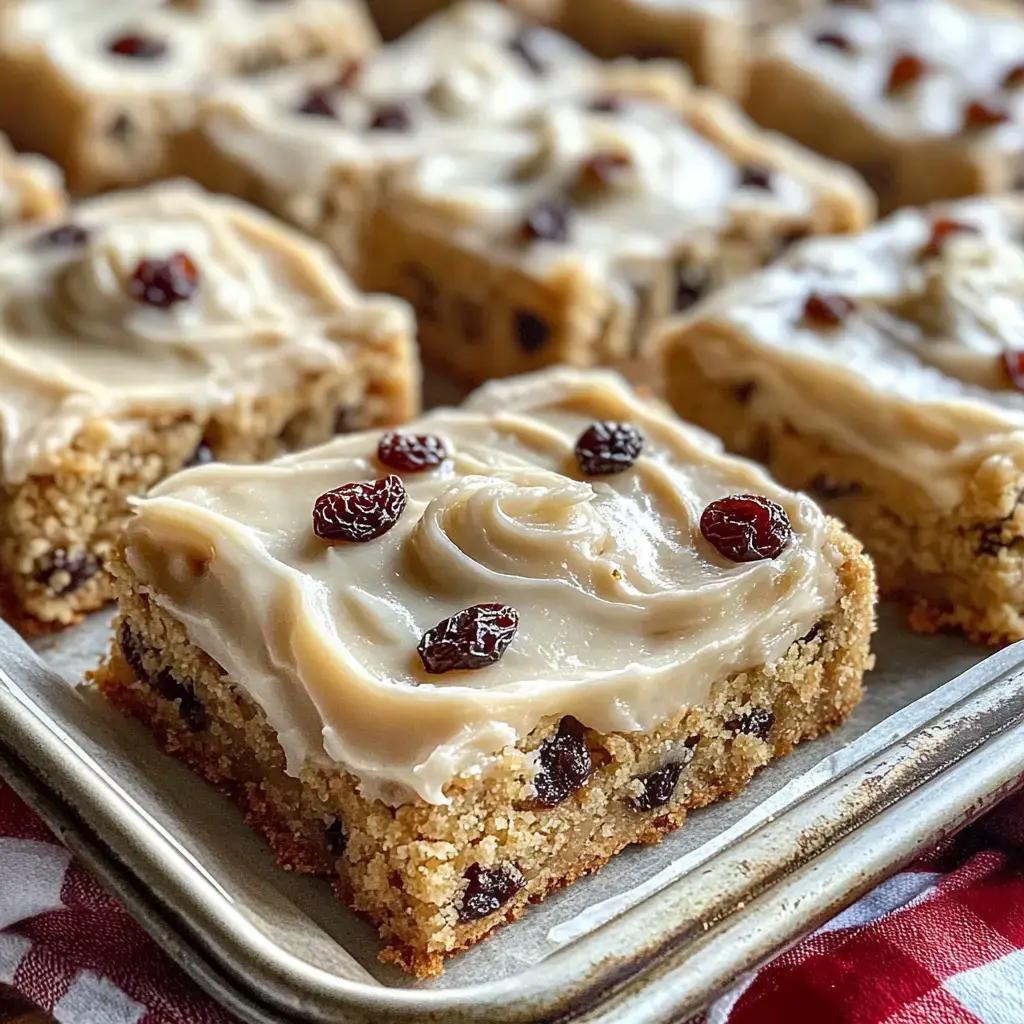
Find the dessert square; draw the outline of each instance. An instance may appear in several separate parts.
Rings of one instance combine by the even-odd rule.
[[[367,288],[404,296],[416,307],[423,355],[465,381],[479,382],[556,363],[627,365],[642,355],[642,340],[657,319],[688,307],[705,293],[772,260],[795,239],[808,234],[858,231],[873,219],[872,197],[857,175],[755,127],[729,101],[700,90],[686,99],[683,113],[640,97],[611,95],[553,105],[513,128],[477,135],[473,147],[426,155],[391,178],[386,201],[377,205],[367,232],[361,283]]]
[[[901,207],[981,193],[997,193],[1017,186],[1021,170],[1021,119],[1024,114],[1024,21],[1006,5],[926,0],[909,4],[882,0],[873,4],[835,4],[818,6],[769,35],[753,61],[748,108],[757,122],[787,134],[824,155],[854,165],[876,189],[883,213]]]
[[[527,22],[507,7],[488,2],[463,2],[434,16],[404,37],[359,62],[322,61],[219,84],[202,100],[194,129],[175,142],[176,170],[212,189],[237,195],[260,205],[326,242],[356,279],[360,279],[365,225],[392,173],[426,153],[445,153],[476,145],[477,134],[516,121],[557,101],[627,91],[654,95],[668,104],[680,104],[688,88],[685,76],[665,66],[640,68],[633,62],[605,66],[565,37]]]
[[[911,604],[911,624],[921,630],[956,627],[978,641],[998,643],[1024,638],[1024,324],[1021,313],[1024,290],[1024,198],[1011,196],[966,200],[925,210],[903,210],[858,237],[808,240],[770,268],[711,297],[687,320],[668,325],[654,344],[661,354],[668,398],[679,413],[721,436],[730,449],[759,459],[786,485],[808,491],[843,520],[875,559],[882,592]]]
[[[56,216],[64,207],[66,200],[61,173],[57,167],[46,159],[33,154],[17,154],[12,150],[6,137],[0,132],[0,229],[22,222]]]
[[[740,792],[757,769],[842,721],[859,699],[873,625],[874,581],[861,547],[807,497],[783,490],[753,463],[725,456],[713,438],[676,420],[659,402],[633,392],[614,373],[558,369],[486,386],[459,408],[433,411],[397,433],[362,432],[258,468],[208,465],[177,474],[137,503],[111,561],[120,608],[112,652],[96,679],[109,700],[147,725],[158,744],[234,795],[287,868],[328,876],[343,900],[377,924],[387,945],[381,957],[424,977],[550,892],[594,870],[630,843],[655,841],[684,823],[688,810]]]
[[[61,221],[9,229],[0,240],[0,526],[0,579],[4,584],[8,617],[26,629],[69,624],[104,603],[111,591],[102,564],[132,498],[182,466],[218,459],[252,461],[325,440],[338,431],[402,421],[417,409],[419,378],[411,313],[400,300],[360,296],[321,246],[236,200],[208,195],[191,184],[170,183],[80,203]]]
[[[317,51],[358,58],[376,45],[375,32],[359,0],[299,0],[285,5],[290,13],[257,0],[182,0],[165,4],[116,1],[100,5],[84,0],[16,0],[0,9],[0,126],[19,149],[41,152],[62,165],[70,190],[82,194],[143,183],[168,175],[168,138],[191,125],[197,94],[217,75]]]

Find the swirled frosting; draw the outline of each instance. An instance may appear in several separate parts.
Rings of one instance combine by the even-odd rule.
[[[259,467],[206,466],[171,477],[139,502],[123,539],[124,557],[142,586],[265,712],[295,773],[306,761],[339,763],[358,776],[365,792],[395,802],[414,796],[442,804],[446,786],[459,774],[486,771],[488,762],[547,716],[570,714],[596,730],[642,731],[706,697],[712,683],[731,672],[772,662],[837,601],[836,568],[842,558],[829,540],[828,521],[808,499],[777,487],[758,467],[723,455],[717,442],[637,396],[614,373],[556,370],[485,386],[458,409],[435,410],[407,429],[439,435],[449,456],[436,470],[404,476],[409,502],[395,527],[366,544],[325,544],[312,534],[311,511],[318,494],[347,482],[384,475],[375,458],[378,434],[362,433]],[[510,604],[519,612],[519,631],[501,660],[479,671],[427,675],[415,652],[422,633],[461,608],[493,601]],[[728,563],[701,538],[697,521],[709,501],[736,492],[761,492],[784,506],[794,527],[793,539],[776,559],[754,563]],[[630,470],[613,476],[582,479],[572,453],[577,437],[594,419],[632,422],[645,434],[643,453]]]
[[[173,183],[80,204],[73,212],[73,226],[81,232],[52,231],[56,224],[7,232],[0,244],[0,430],[4,481],[20,481],[56,449],[66,446],[86,423],[106,423],[112,431],[130,427],[133,419],[156,410],[200,410],[228,404],[236,398],[287,390],[307,372],[345,364],[349,357],[340,327],[367,305],[319,247],[242,203],[204,193],[193,185]],[[166,260],[183,252],[196,268],[197,286],[188,298],[163,307],[141,302],[132,287],[141,263]],[[379,303],[381,317],[404,317],[397,304]]]
[[[961,501],[970,478],[988,458],[1010,459],[1024,472],[1024,397],[1007,368],[1007,358],[1024,351],[1024,201],[1015,196],[966,200],[929,209],[901,211],[860,236],[808,240],[768,269],[732,286],[703,306],[696,328],[680,335],[711,380],[758,385],[752,393],[756,416],[781,418],[803,431],[828,438],[840,451],[854,451],[919,489],[931,503],[950,508]],[[856,306],[837,326],[819,324],[802,316],[810,293],[848,297]],[[932,244],[934,225],[945,220],[961,226]],[[676,327],[668,327],[664,338],[671,354]]]

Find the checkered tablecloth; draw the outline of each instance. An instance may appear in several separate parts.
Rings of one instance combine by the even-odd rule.
[[[1024,796],[1005,803],[987,818],[885,883],[820,930],[747,978],[702,1017],[704,1024],[1024,1024]],[[0,1024],[199,1024],[225,1024],[231,1018],[209,1001],[156,947],[110,896],[83,870],[7,786],[0,786]]]

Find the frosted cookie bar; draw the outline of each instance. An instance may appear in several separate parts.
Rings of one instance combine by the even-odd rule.
[[[752,464],[724,456],[715,441],[634,394],[612,373],[559,370],[487,386],[458,409],[434,411],[397,433],[359,433],[261,467],[204,466],[175,476],[138,503],[112,560],[120,609],[112,655],[97,677],[105,695],[151,728],[159,744],[235,795],[287,867],[331,877],[342,898],[377,923],[387,946],[382,956],[421,976],[439,972],[445,957],[467,948],[550,892],[595,869],[629,843],[655,841],[684,822],[688,810],[739,792],[759,767],[840,722],[859,699],[873,617],[874,578],[858,544],[805,497],[783,490]]]
[[[464,2],[434,16],[409,34],[360,62],[323,61],[250,78],[222,82],[201,102],[195,128],[176,142],[176,170],[211,188],[250,199],[326,242],[358,280],[365,222],[391,173],[422,155],[475,147],[478,132],[510,123],[558,101],[627,91],[655,96],[668,105],[680,105],[689,88],[685,76],[666,66],[639,68],[633,61],[611,66],[599,62],[562,35],[529,24],[511,10],[493,2]]]
[[[690,320],[667,327],[661,339],[668,396],[678,412],[722,436],[731,449],[759,458],[787,485],[807,490],[843,519],[876,559],[882,591],[914,605],[913,624],[922,629],[956,626],[976,640],[999,642],[1024,638],[1024,394],[1024,248],[1024,198],[974,199],[925,211],[902,211],[856,239],[809,240],[775,266],[712,297]]]
[[[392,40],[404,34],[432,15],[452,5],[452,0],[367,0],[367,5],[382,36],[387,40]],[[506,5],[534,21],[557,26],[565,0],[503,0]]]
[[[1000,192],[1018,185],[1021,172],[1021,118],[1024,113],[1024,20],[1004,7],[937,0],[879,0],[871,4],[843,3],[818,7],[805,17],[777,29],[762,46],[753,65],[748,109],[760,124],[782,131],[826,156],[857,166],[877,191],[883,210],[979,193]]]
[[[66,199],[60,170],[46,159],[32,154],[15,154],[4,135],[0,133],[0,229],[25,221],[36,220],[57,215],[64,207]]]
[[[6,131],[18,148],[43,153],[63,166],[70,189],[81,194],[149,181],[168,174],[168,139],[191,124],[197,94],[215,76],[309,51],[359,57],[375,46],[375,32],[358,0],[299,0],[273,5],[255,0],[182,0],[165,4],[119,0],[99,4],[86,0],[14,0],[0,9],[0,130]],[[294,30],[284,31],[293,22],[285,17],[285,7],[294,13]]]
[[[706,292],[773,259],[793,239],[810,233],[856,231],[872,219],[869,192],[856,176],[754,126],[727,101],[704,92],[691,95],[683,121],[676,112],[634,97],[598,97],[586,104],[558,104],[515,129],[478,135],[475,149],[428,155],[395,177],[368,230],[363,285],[409,298],[417,310],[424,355],[467,381],[478,382],[559,362],[575,365],[618,364],[636,357],[649,326],[662,316],[686,308]]]
[[[320,247],[238,201],[208,196],[193,185],[171,184],[82,203],[64,221],[9,230],[0,239],[0,579],[7,585],[8,616],[26,626],[70,623],[109,597],[102,563],[130,498],[182,466],[218,459],[252,461],[322,441],[337,431],[401,421],[417,408],[418,370],[410,311],[397,300],[360,296]]]

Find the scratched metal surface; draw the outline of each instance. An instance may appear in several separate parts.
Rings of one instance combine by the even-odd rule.
[[[597,874],[556,895],[451,964],[442,978],[419,984],[376,960],[379,944],[373,929],[333,901],[326,884],[282,873],[234,808],[185,769],[156,752],[143,730],[108,708],[91,690],[76,685],[108,643],[108,615],[95,616],[80,628],[35,642],[39,657],[0,623],[0,768],[196,979],[244,1018],[252,1021],[443,1022],[455,1024],[566,1020],[635,1024],[675,1021],[704,1004],[748,966],[823,920],[940,836],[961,826],[1008,790],[1024,767],[1024,646],[993,655],[953,637],[918,638],[905,630],[896,611],[884,608],[876,648],[879,657],[865,700],[842,728],[764,770],[738,799],[693,813],[687,825],[656,848],[628,849]]]

